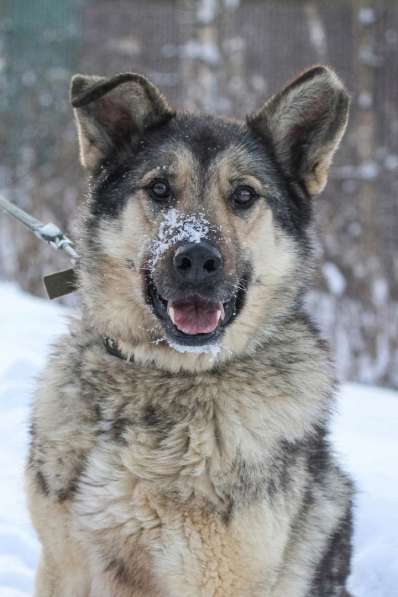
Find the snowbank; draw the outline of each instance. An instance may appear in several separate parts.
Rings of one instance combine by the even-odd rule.
[[[51,340],[65,330],[68,311],[56,305],[26,296],[10,284],[0,284],[0,326],[1,334],[0,359],[0,597],[26,597],[32,594],[34,571],[40,549],[29,524],[24,501],[22,476],[27,444],[29,405],[36,376],[44,364]],[[355,478],[357,485],[354,570],[351,580],[351,589],[355,597],[398,597],[398,469],[396,461],[398,418],[398,393],[364,386],[346,385],[342,390],[339,401],[339,413],[335,418],[333,437],[342,461]]]

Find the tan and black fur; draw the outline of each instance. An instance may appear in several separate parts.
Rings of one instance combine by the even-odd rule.
[[[81,161],[89,172],[89,196],[82,210],[79,277],[82,303],[81,316],[71,323],[69,336],[59,339],[43,375],[33,407],[31,451],[26,472],[31,518],[43,546],[36,584],[36,597],[344,597],[350,567],[352,483],[337,465],[328,440],[329,417],[333,409],[334,375],[326,345],[302,309],[301,298],[311,271],[312,198],[324,188],[330,163],[346,127],[349,99],[340,81],[329,68],[315,67],[300,76],[243,123],[174,112],[153,85],[139,75],[125,74],[109,79],[77,75],[72,82],[72,99],[79,131]],[[194,295],[225,306],[225,318],[210,336],[185,337],[169,322],[165,306]],[[197,244],[219,255],[216,274],[212,270],[203,282],[186,282],[176,270],[176,251]],[[167,194],[154,195],[158,181]]]

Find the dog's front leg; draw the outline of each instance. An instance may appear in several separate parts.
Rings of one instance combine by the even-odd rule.
[[[45,554],[43,554],[40,560],[36,578],[35,590],[34,597],[91,597],[90,588],[87,577],[82,576],[82,571],[63,568],[61,569],[52,559]]]
[[[35,597],[54,597],[57,593],[59,585],[59,580],[57,577],[56,571],[50,567],[47,560],[43,555],[40,560],[39,566],[37,572],[35,590]]]
[[[27,474],[28,501],[30,513],[42,547],[41,557],[36,576],[35,597],[90,597],[91,583],[91,571],[88,556],[80,541],[74,532],[68,503],[56,501],[51,497],[41,493],[30,469]],[[103,597],[99,593],[94,597]]]

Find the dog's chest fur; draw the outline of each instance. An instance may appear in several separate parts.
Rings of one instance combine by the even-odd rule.
[[[235,595],[264,595],[275,581],[288,540],[291,523],[302,507],[308,481],[309,445],[314,441],[315,429],[327,414],[330,381],[326,356],[308,330],[306,334],[294,334],[245,361],[232,362],[208,373],[173,375],[160,370],[143,368],[106,354],[100,345],[70,346],[49,370],[46,381],[47,397],[37,403],[33,424],[42,426],[40,444],[33,443],[32,457],[36,462],[38,476],[55,498],[70,501],[74,527],[82,542],[89,544],[94,579],[106,571],[120,586],[137,587],[136,595],[213,595],[219,597]],[[39,410],[50,408],[54,394],[58,405],[54,407],[58,421],[56,428],[43,429],[46,419]],[[78,438],[84,437],[85,445],[79,445]]]

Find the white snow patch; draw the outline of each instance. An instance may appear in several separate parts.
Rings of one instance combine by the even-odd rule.
[[[151,247],[152,261],[152,266],[154,266],[162,255],[171,247],[177,243],[183,241],[194,243],[198,243],[207,237],[210,229],[210,225],[204,214],[199,213],[187,215],[172,208],[166,212],[163,220],[160,225],[157,237],[153,242]]]
[[[382,278],[374,280],[372,288],[373,301],[378,305],[382,305],[386,303],[388,298],[389,293],[389,289],[387,281]]]
[[[355,503],[353,571],[350,582],[350,588],[354,597],[398,597],[398,469],[396,465],[398,417],[398,392],[372,387],[351,384],[344,387],[340,395],[339,412],[334,421],[332,437],[341,461],[355,480],[357,492]]]
[[[325,47],[326,40],[325,33],[322,26],[319,22],[315,20],[311,22],[310,33],[311,41],[319,51],[323,52]]]
[[[372,107],[373,103],[373,98],[371,94],[367,92],[361,92],[358,97],[358,104],[360,108],[364,109],[368,109]]]
[[[0,326],[2,339],[0,350],[0,597],[30,597],[33,592],[33,580],[39,554],[39,546],[28,519],[23,489],[23,472],[28,446],[28,430],[30,403],[36,377],[44,364],[52,341],[65,330],[68,311],[52,303],[27,296],[9,284],[0,283]],[[341,461],[354,478],[358,490],[355,502],[355,524],[353,570],[349,585],[354,597],[398,597],[398,468],[396,464],[398,417],[398,393],[368,386],[344,385],[339,397],[339,411],[333,420],[332,439]]]
[[[209,40],[205,43],[195,40],[190,40],[180,47],[180,52],[183,57],[188,58],[195,60],[200,60],[207,63],[211,65],[215,65],[219,62],[220,58],[220,53],[218,48],[215,43],[214,43]]]
[[[54,238],[58,236],[62,235],[62,231],[55,224],[51,223],[47,223],[47,224],[41,226],[38,230],[38,234]]]
[[[224,0],[225,4],[226,7],[232,9],[237,9],[240,5],[240,0]]]
[[[322,271],[326,279],[329,288],[332,293],[337,296],[341,296],[344,292],[346,288],[346,281],[343,275],[334,263],[330,262],[325,262],[322,267]]]
[[[211,354],[215,358],[220,351],[220,346],[216,343],[209,344],[201,346],[192,346],[182,345],[167,338],[166,340],[170,347],[181,353]]]
[[[361,164],[358,168],[358,174],[359,178],[366,180],[370,180],[374,179],[378,176],[379,172],[379,167],[377,163],[373,161],[366,161]]]
[[[327,49],[326,36],[324,28],[322,22],[318,16],[317,11],[313,10],[308,10],[308,17],[309,15],[308,24],[309,28],[310,40],[317,52],[321,55],[325,55]]]
[[[33,593],[34,570],[37,564],[39,547],[27,514],[23,482],[23,473],[27,450],[30,402],[36,382],[36,377],[45,364],[51,342],[66,329],[66,317],[71,313],[62,307],[24,294],[11,284],[0,283],[0,328],[2,341],[0,347],[0,508],[0,597],[27,597]]]
[[[218,10],[218,4],[217,0],[198,0],[197,11],[197,17],[199,21],[205,24],[212,22],[215,18],[217,14]]]
[[[363,25],[367,26],[372,24],[375,23],[376,19],[376,14],[374,9],[370,7],[364,7],[359,10],[358,17],[359,22]]]
[[[366,65],[374,67],[379,67],[382,63],[382,59],[379,53],[378,55],[373,48],[365,45],[360,48],[358,55],[360,62]]]
[[[384,165],[387,170],[394,171],[398,169],[398,155],[394,154],[390,154],[388,155],[387,155],[384,161]]]
[[[243,51],[246,45],[245,39],[239,36],[226,39],[223,45],[224,50],[230,54],[231,54]],[[240,88],[242,85],[242,79],[239,77],[235,77],[240,83]]]

